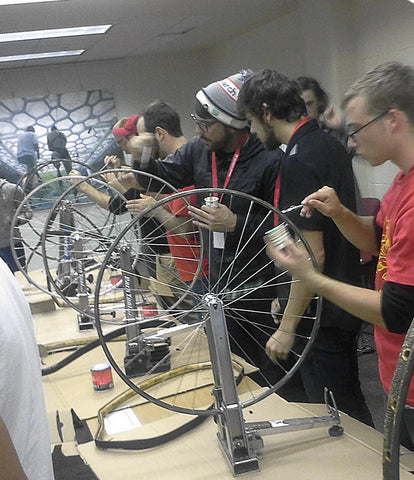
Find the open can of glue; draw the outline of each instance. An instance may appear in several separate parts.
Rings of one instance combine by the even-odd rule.
[[[98,391],[105,390],[113,388],[113,379],[112,375],[111,366],[107,363],[99,363],[92,366],[90,370],[91,372],[94,391]]]
[[[219,198],[214,196],[212,196],[204,198],[205,205],[211,208],[218,208]]]
[[[285,223],[282,223],[277,226],[266,232],[265,233],[268,237],[273,245],[279,249],[285,248],[287,240],[292,239],[287,226]]]

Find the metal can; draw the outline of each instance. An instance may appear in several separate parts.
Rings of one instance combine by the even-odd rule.
[[[218,208],[218,205],[219,201],[218,197],[212,196],[204,198],[205,205],[211,208]]]
[[[270,238],[272,244],[279,249],[283,249],[286,245],[286,240],[291,239],[291,237],[287,226],[284,222],[280,224],[267,232],[264,233]]]
[[[158,314],[157,306],[154,304],[150,303],[142,306],[142,313],[145,318],[150,317],[157,316]]]
[[[111,366],[107,363],[99,363],[92,366],[90,370],[91,372],[94,391],[98,391],[105,390],[113,388],[113,379],[112,375]]]

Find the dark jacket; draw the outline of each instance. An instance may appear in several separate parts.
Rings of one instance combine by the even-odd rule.
[[[355,187],[351,161],[347,152],[343,146],[336,138],[320,129],[316,120],[311,120],[298,129],[289,142],[286,152],[286,157],[281,164],[281,187],[279,201],[279,208],[284,209],[291,205],[299,204],[306,196],[324,186],[330,186],[335,190],[342,204],[351,210],[356,212]],[[290,217],[297,227],[304,230],[319,231],[323,232],[323,238],[325,254],[325,260],[323,273],[337,280],[356,285],[360,283],[360,257],[359,250],[346,240],[332,220],[319,212],[315,211],[310,218],[301,218],[298,212],[291,212]],[[324,299],[321,321],[321,326],[334,326],[349,330],[358,330],[361,324],[360,320],[345,312],[330,302]]]
[[[256,221],[248,221],[247,230],[243,223],[249,208],[249,200],[236,196],[228,206],[232,212],[239,216],[235,232],[226,234],[226,245],[224,252],[213,249],[210,259],[210,268],[213,274],[217,270],[223,272],[226,265],[230,264],[234,258],[236,249],[243,243],[242,234],[248,239],[250,234],[254,232],[254,239],[249,238],[249,248],[244,250],[238,255],[232,272],[241,272],[237,279],[255,277],[259,275],[263,278],[273,274],[273,268],[270,264],[267,269],[261,270],[261,266],[270,263],[263,249],[263,235],[265,230],[272,227],[272,215],[256,232],[256,227],[267,213],[268,209],[254,212]],[[280,150],[270,152],[265,150],[262,143],[254,136],[250,136],[247,142],[241,150],[240,156],[226,189],[247,193],[273,204],[274,188],[281,158],[285,154]],[[161,159],[150,161],[147,171],[169,182],[177,188],[193,185],[197,188],[212,188],[212,170],[211,153],[200,139],[194,138],[181,147],[173,154]],[[223,154],[217,153],[218,188],[223,187],[233,154]],[[203,198],[207,195],[203,195],[197,200],[200,207],[203,203]],[[222,200],[225,205],[229,199],[226,195]],[[262,252],[251,261],[252,257],[260,251]],[[139,178],[140,183],[145,182],[145,178]],[[203,233],[205,238],[208,233],[204,229]]]

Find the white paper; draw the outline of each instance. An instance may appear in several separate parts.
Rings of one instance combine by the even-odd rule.
[[[213,232],[213,244],[214,248],[220,249],[224,249],[225,243],[225,241],[224,232]]]
[[[114,435],[140,427],[142,425],[132,409],[131,408],[128,408],[112,412],[104,417],[104,425],[107,435]]]

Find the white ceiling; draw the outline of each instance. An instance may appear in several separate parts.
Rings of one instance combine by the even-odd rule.
[[[95,61],[192,49],[206,48],[264,24],[295,9],[297,5],[297,0],[64,0],[60,2],[51,2],[10,6],[0,6],[0,33],[78,26],[109,24],[114,25],[106,34],[81,37],[0,43],[0,56],[51,51],[86,49],[82,56],[42,60],[0,63],[0,70],[45,65]]]

